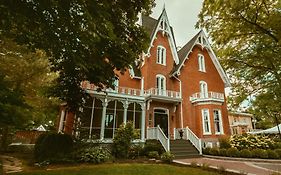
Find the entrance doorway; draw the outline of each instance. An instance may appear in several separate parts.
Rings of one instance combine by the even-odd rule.
[[[154,109],[154,127],[157,127],[159,124],[159,126],[167,137],[168,137],[168,113],[167,111],[169,110],[159,109]]]

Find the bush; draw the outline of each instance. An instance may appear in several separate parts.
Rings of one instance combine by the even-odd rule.
[[[47,133],[39,136],[35,143],[34,152],[35,160],[40,162],[45,161],[55,161],[64,160],[68,158],[71,154],[73,150],[73,141],[70,135],[65,134],[51,133]]]
[[[152,151],[157,151],[158,153],[158,155],[160,155],[165,152],[165,151],[161,143],[157,140],[147,140],[144,146],[143,151],[143,155],[148,156],[148,153]]]
[[[268,156],[267,151],[266,151],[262,149],[255,149],[251,152],[253,153],[253,157],[260,158],[268,158]]]
[[[271,150],[267,150],[267,152],[268,158],[273,159],[278,159],[279,157],[279,156],[275,151]]]
[[[281,149],[276,149],[274,150],[279,156],[280,159],[281,157]]]
[[[166,152],[161,155],[161,160],[166,163],[172,163],[173,160],[175,156],[170,152]]]
[[[227,153],[226,151],[227,156],[232,157],[239,157],[240,155],[240,153],[238,149],[234,147],[227,149]]]
[[[210,155],[218,156],[219,154],[219,149],[217,148],[211,148],[209,152]]]
[[[272,146],[276,149],[281,149],[281,142],[277,142]]]
[[[222,148],[226,149],[231,148],[230,141],[229,137],[220,137],[219,139],[219,143],[221,150]]]
[[[148,153],[148,158],[153,158],[158,159],[159,157],[159,155],[157,151],[152,151]]]
[[[129,152],[129,158],[134,159],[140,157],[138,156],[143,156],[143,151],[144,153],[143,149],[144,149],[142,144],[135,144],[131,146]]]
[[[209,147],[207,147],[202,150],[203,154],[209,155],[210,153],[211,148]]]
[[[80,152],[80,155],[77,155],[78,160],[81,162],[93,163],[97,164],[102,163],[110,159],[111,155],[109,150],[107,148],[101,147],[91,147],[93,148],[88,148]]]
[[[251,151],[247,149],[244,149],[240,151],[240,156],[244,158],[251,158],[252,156],[252,155]]]
[[[265,149],[271,149],[275,143],[275,141],[270,138],[270,137],[262,135],[250,135],[244,134],[242,135],[235,135],[231,137],[230,142],[230,143],[232,147],[236,147],[238,150],[247,149],[258,149],[256,148]]]
[[[222,156],[227,156],[227,149],[222,148],[224,149],[219,149],[219,155]]]
[[[113,140],[112,151],[113,155],[117,158],[128,158],[129,156],[129,151],[131,147],[133,139],[135,139],[137,136],[134,134],[136,133],[132,122],[127,122],[129,123],[123,124],[116,130],[115,135]]]

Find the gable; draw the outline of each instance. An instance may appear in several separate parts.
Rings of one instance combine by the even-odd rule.
[[[179,64],[174,66],[174,67],[171,73],[170,72],[170,76],[176,76],[180,74],[180,71],[186,60],[189,59],[189,56],[192,51],[193,48],[197,45],[201,46],[203,50],[205,47],[212,61],[220,76],[224,83],[225,87],[230,87],[230,82],[223,69],[212,49],[206,35],[202,29],[201,31],[192,38],[183,48],[178,51],[179,59]]]

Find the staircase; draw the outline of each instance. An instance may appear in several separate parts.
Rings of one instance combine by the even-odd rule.
[[[200,156],[199,151],[192,145],[190,141],[182,139],[177,139],[179,140],[170,140],[170,150],[172,154],[174,154],[176,159],[189,158],[201,157]]]

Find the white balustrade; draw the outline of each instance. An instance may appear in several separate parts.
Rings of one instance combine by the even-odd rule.
[[[207,93],[195,93],[190,96],[190,101],[192,102],[199,101],[210,100],[214,100],[223,102],[224,100],[224,94],[222,93],[214,92],[210,91]]]
[[[170,149],[170,144],[169,140],[162,130],[158,125],[157,127],[155,127],[147,128],[147,139],[154,139],[159,140],[163,147],[164,147],[165,151],[169,151]]]

